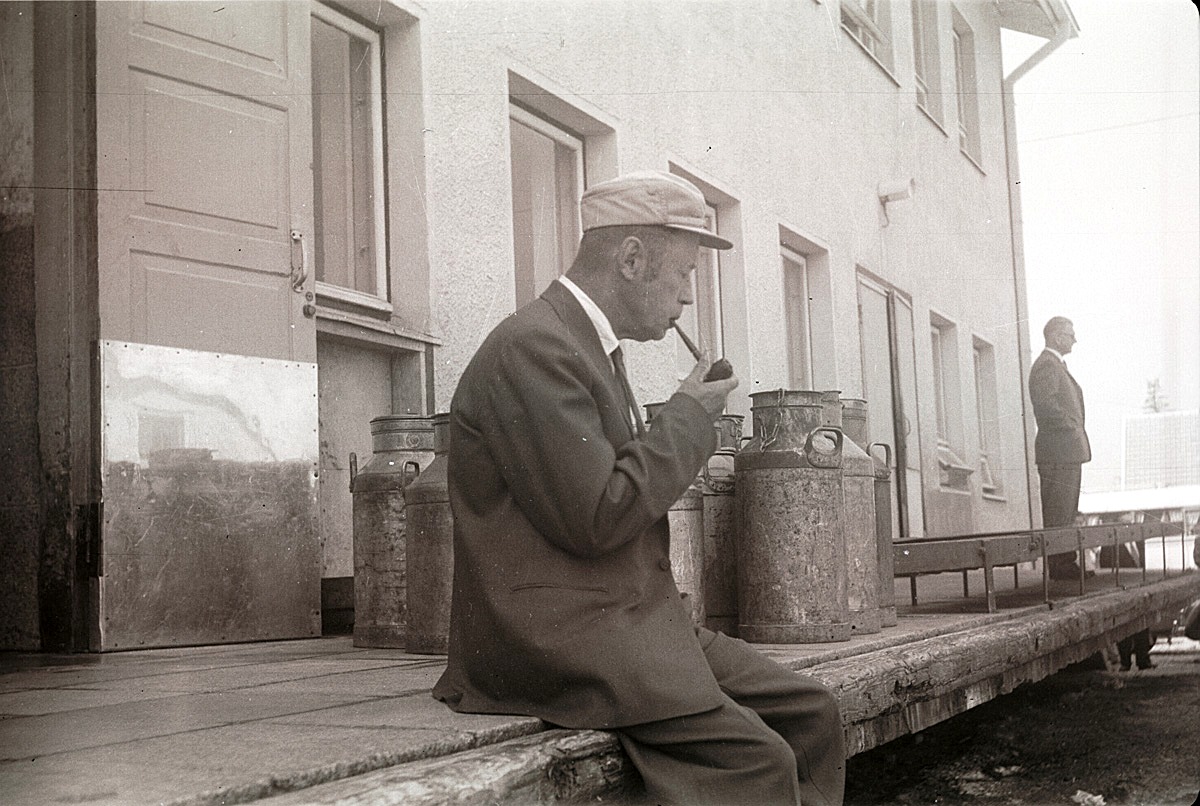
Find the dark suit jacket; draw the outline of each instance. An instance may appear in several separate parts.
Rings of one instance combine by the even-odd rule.
[[[715,448],[716,433],[711,418],[695,399],[676,393],[658,414],[644,439],[635,439],[622,391],[591,322],[569,290],[555,282],[542,296],[500,324],[486,339],[461,378],[451,406],[449,484],[454,520],[454,581],[448,666],[433,694],[459,712],[529,714],[566,727],[618,727],[709,710],[720,704],[720,695],[670,571],[667,512]]]
[[[1029,381],[1029,391],[1037,424],[1035,444],[1035,463],[1040,464],[1061,463],[1065,464],[1084,463],[1091,460],[1090,445],[1085,430],[1085,413],[1082,390],[1067,370],[1064,361],[1045,349],[1032,365]]]

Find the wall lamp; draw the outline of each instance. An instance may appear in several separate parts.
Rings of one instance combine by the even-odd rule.
[[[877,193],[884,215],[885,222],[883,226],[887,227],[890,222],[887,211],[888,203],[911,199],[915,186],[914,179],[910,178],[906,180],[895,180],[878,183]]]

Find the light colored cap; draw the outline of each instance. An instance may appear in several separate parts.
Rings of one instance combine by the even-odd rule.
[[[691,182],[667,172],[639,170],[593,186],[583,193],[580,204],[583,231],[610,226],[658,226],[699,234],[701,245],[716,249],[730,249],[733,243],[713,233],[706,226],[706,203],[703,195]]]

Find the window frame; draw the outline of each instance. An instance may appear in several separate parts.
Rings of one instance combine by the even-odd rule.
[[[690,273],[689,280],[694,304],[684,307],[679,324],[713,360],[726,355],[725,312],[721,267],[722,251],[713,249],[701,248],[698,261],[707,262],[707,270],[700,265]],[[676,351],[676,366],[682,377],[690,372],[696,360],[680,341]],[[720,207],[706,197],[705,225],[711,232],[720,232]]]
[[[957,325],[950,321],[931,312],[929,327],[930,336],[936,428],[937,459],[939,468],[939,486],[943,489],[962,491],[968,489],[969,480],[974,470],[961,459],[959,452],[962,435],[961,382],[959,375],[957,344]],[[959,394],[950,397],[955,390]]]
[[[892,38],[889,34],[891,26],[891,0],[840,0],[840,26],[858,44],[861,49],[895,81],[894,73],[895,56]]]
[[[814,389],[814,371],[813,362],[811,294],[809,284],[808,257],[785,244],[780,245],[780,257],[784,274],[785,324],[787,329],[790,389]]]
[[[317,0],[310,2],[310,15],[352,36],[368,42],[372,52],[368,96],[371,100],[371,141],[373,209],[374,255],[376,292],[372,293],[322,280],[315,280],[315,288],[318,298],[324,297],[386,313],[393,311],[389,278],[386,177],[386,157],[384,119],[383,52],[384,34]],[[314,185],[314,197],[319,190]]]
[[[936,0],[911,0],[910,7],[912,17],[913,43],[914,85],[917,107],[940,129],[945,132],[943,124],[944,106],[942,86],[940,40],[938,24],[938,5]]]
[[[956,127],[958,134],[960,152],[982,171],[982,164],[978,78],[974,31],[958,11],[954,8],[951,34],[954,65],[956,106]]]
[[[564,198],[560,187],[555,187],[556,241],[558,252],[557,276],[564,274],[569,267],[580,239],[582,230],[579,208],[580,199],[586,187],[586,137],[578,135],[566,126],[544,118],[510,99],[509,106],[510,148],[511,155],[511,126],[515,122],[551,140],[555,145],[555,179],[559,181],[558,170],[559,148],[568,149],[573,155],[571,199]],[[536,267],[532,267],[533,291],[527,295],[522,286],[526,278],[517,265],[516,248],[516,228],[514,220],[513,265],[517,308],[538,295]],[[510,184],[514,166],[510,163]]]
[[[1003,499],[1004,486],[996,474],[992,445],[999,445],[997,430],[998,408],[998,399],[996,383],[995,350],[993,345],[975,335],[972,340],[978,435],[979,467],[981,490],[984,498]]]

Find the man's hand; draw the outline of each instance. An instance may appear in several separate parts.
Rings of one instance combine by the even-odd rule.
[[[682,382],[678,391],[693,398],[715,419],[724,410],[728,396],[738,385],[737,375],[721,380],[706,382],[703,379],[713,362],[706,354],[696,364],[692,371]]]

